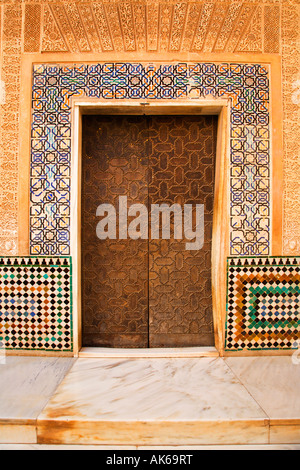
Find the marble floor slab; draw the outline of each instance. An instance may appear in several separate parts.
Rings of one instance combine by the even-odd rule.
[[[278,444],[286,442],[293,443],[300,443],[300,360],[293,360],[293,357],[231,357],[226,359],[226,362],[252,396],[260,405],[269,418],[269,442],[273,444]]]
[[[39,418],[49,419],[63,416],[69,419],[85,420],[86,418],[108,420],[136,420],[183,421],[187,420],[260,419],[268,418],[265,414],[237,379],[222,359],[212,359],[208,358],[196,359],[140,359],[117,360],[116,359],[78,359],[58,388]]]
[[[178,444],[184,439],[189,444],[229,442],[231,433],[250,440],[257,443],[267,442],[267,416],[221,358],[184,359],[180,358],[150,359],[82,359],[77,360],[39,417],[38,424],[38,434],[40,442],[59,442],[72,443],[73,437],[83,443],[111,443],[117,436],[121,444],[141,444],[149,443]]]
[[[292,357],[230,357],[225,359],[226,363],[231,369],[271,420],[285,420],[288,422],[298,420],[300,424],[300,363],[293,363]]]

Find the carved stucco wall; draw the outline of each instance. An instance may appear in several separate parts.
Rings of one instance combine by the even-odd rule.
[[[299,144],[300,138],[300,27],[300,2],[294,5],[288,5],[289,2],[283,2],[284,6],[282,9],[282,60],[283,64],[282,68],[283,80],[283,98],[284,162],[284,252],[294,254],[300,252],[300,156]]]
[[[182,1],[166,0],[162,2],[151,0],[126,1],[110,0],[89,2],[85,1],[0,0],[0,46],[1,50],[0,67],[0,141],[1,148],[0,165],[0,251],[2,255],[17,255],[18,207],[18,183],[20,84],[21,59],[23,55],[43,52],[46,62],[48,53],[101,53],[105,61],[113,53],[132,54],[133,61],[135,52],[143,53],[146,61],[148,53],[156,54],[158,60],[167,59],[169,54],[194,52],[200,55],[204,52],[217,53],[273,53],[282,55],[284,140],[284,254],[296,254],[300,249],[300,171],[299,148],[300,132],[299,128],[300,98],[300,45],[299,40],[300,0],[239,1],[235,0]]]

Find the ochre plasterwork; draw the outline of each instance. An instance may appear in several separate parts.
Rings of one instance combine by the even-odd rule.
[[[299,254],[300,250],[300,169],[300,153],[299,149],[300,133],[300,47],[300,4],[295,5],[284,5],[282,9],[282,51],[283,65],[282,70],[283,78],[282,82],[283,92],[283,123],[284,133],[283,137],[284,153],[284,170],[283,174],[284,186],[284,217],[283,222],[284,244],[283,249],[285,253],[295,254]]]
[[[144,60],[189,60],[191,56],[202,59],[208,52],[211,60],[220,53],[238,57],[250,53],[253,61],[258,53],[282,55],[282,75],[284,124],[284,177],[283,224],[279,219],[278,230],[283,229],[284,237],[283,250],[285,254],[296,254],[300,247],[300,204],[299,183],[300,175],[298,143],[299,139],[299,57],[300,53],[299,40],[300,7],[299,0],[250,0],[246,1],[228,0],[185,1],[167,0],[163,2],[153,0],[147,1],[136,0],[126,1],[115,0],[93,1],[0,0],[1,59],[0,66],[0,136],[1,152],[0,183],[1,187],[0,208],[1,223],[0,240],[0,253],[14,255],[26,251],[26,245],[20,236],[18,250],[18,220],[24,219],[24,210],[21,215],[18,207],[24,209],[24,196],[22,192],[22,180],[27,181],[28,169],[18,167],[20,151],[26,144],[27,135],[20,135],[20,107],[25,99],[21,92],[21,61],[37,53],[46,61],[57,52],[57,62],[72,54],[79,56],[81,61],[97,54],[98,60],[134,60],[138,56]],[[279,254],[279,244],[273,254]]]
[[[101,2],[46,2],[41,5],[25,5],[25,39],[32,44],[24,46],[26,52],[75,52],[140,51],[166,53],[171,51],[204,52],[279,52],[279,27],[280,7],[272,4],[263,5],[266,2],[250,1],[246,2],[229,0],[223,1],[149,1],[105,1]],[[41,44],[35,43],[35,50],[32,49],[39,25],[41,25]],[[264,34],[266,46],[264,50]]]

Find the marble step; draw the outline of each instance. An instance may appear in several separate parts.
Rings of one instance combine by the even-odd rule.
[[[0,393],[0,442],[14,444],[118,446],[211,446],[300,444],[300,405],[299,401],[300,365],[294,365],[289,357],[220,358],[216,357],[89,358],[15,358],[7,357],[7,364],[0,366],[0,376],[4,385]]]
[[[300,450],[300,444],[283,444],[274,445],[270,444],[260,445],[214,445],[192,446],[118,446],[114,445],[110,446],[100,445],[69,445],[31,444],[0,444],[0,450],[43,450],[47,451],[52,450],[70,450],[68,451],[77,450],[98,450],[112,453],[117,451],[118,456],[118,452],[137,451],[153,451],[165,453],[167,451],[182,452],[189,451],[192,453],[199,451],[235,450],[267,450],[271,451],[278,450]]]

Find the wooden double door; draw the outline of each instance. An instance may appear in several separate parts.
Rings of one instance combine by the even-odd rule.
[[[84,346],[140,348],[157,347],[209,346],[214,345],[211,278],[211,256],[217,117],[210,116],[117,116],[87,115],[83,117],[82,134],[83,138],[82,155],[82,194],[81,198],[82,226],[81,240],[82,308],[82,337]],[[120,197],[126,196],[128,208],[133,204],[143,204],[150,210],[152,204],[179,204],[184,211],[184,204],[204,204],[204,246],[199,250],[187,250],[184,235],[182,240],[175,238],[172,229],[175,225],[171,219],[171,239],[151,239],[150,220],[148,239],[119,238],[117,230],[115,239],[99,239],[95,230],[100,219],[95,215],[99,204],[111,204],[116,210],[117,226]],[[135,218],[128,216],[128,224]]]

